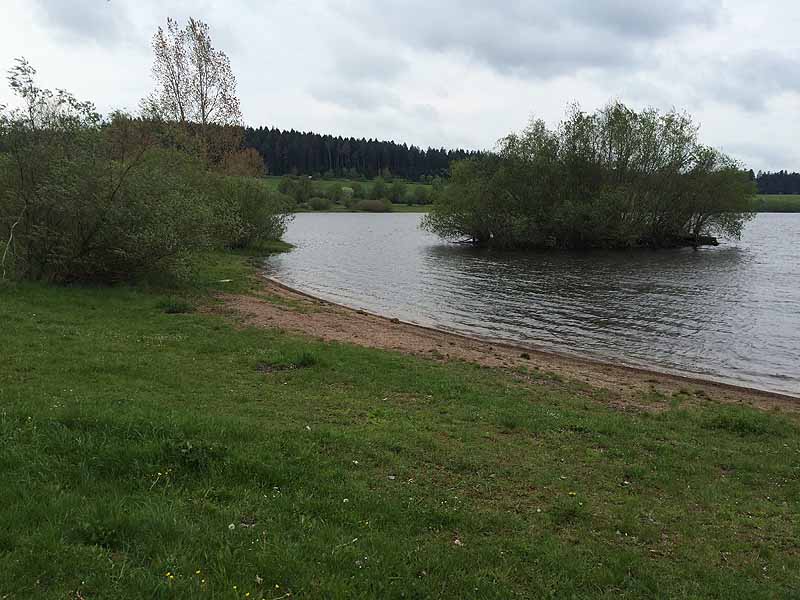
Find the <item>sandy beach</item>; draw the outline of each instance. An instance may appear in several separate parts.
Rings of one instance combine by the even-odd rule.
[[[429,328],[387,317],[356,310],[308,295],[271,279],[264,279],[261,290],[253,295],[221,295],[225,310],[234,313],[245,325],[279,329],[320,339],[396,351],[440,361],[464,361],[490,367],[513,370],[522,376],[526,373],[547,373],[583,384],[594,390],[604,390],[608,402],[623,408],[658,410],[666,406],[671,397],[678,395],[688,396],[698,403],[713,401],[748,405],[762,409],[800,412],[800,399],[785,395],[695,378],[687,377],[538,350],[498,341],[485,340]]]

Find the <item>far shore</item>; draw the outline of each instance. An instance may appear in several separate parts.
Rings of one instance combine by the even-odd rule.
[[[800,413],[800,397],[719,382],[562,354],[550,351],[515,345],[509,342],[488,340],[426,327],[354,309],[316,297],[265,277],[260,292],[254,295],[223,295],[224,306],[238,315],[248,325],[285,330],[329,341],[341,342],[423,356],[441,361],[464,361],[488,367],[511,369],[524,376],[565,378],[608,391],[610,402],[621,406],[658,410],[660,402],[666,409],[671,398],[701,402],[710,400],[771,410],[776,409]]]
[[[385,211],[373,211],[359,210],[354,208],[350,209],[343,206],[336,205],[324,210],[315,210],[303,208],[296,209],[292,212],[296,214],[301,213],[355,213],[378,214],[407,213],[414,213],[425,214],[431,211],[432,205],[410,205],[398,204],[392,206],[391,210]]]

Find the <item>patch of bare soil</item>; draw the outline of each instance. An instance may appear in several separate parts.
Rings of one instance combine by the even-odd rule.
[[[351,343],[363,346],[397,351],[443,361],[460,360],[485,366],[510,369],[524,367],[533,373],[551,374],[585,384],[595,391],[602,391],[608,403],[622,410],[655,410],[666,407],[648,399],[656,392],[668,397],[677,395],[684,402],[701,403],[709,400],[800,413],[800,399],[762,391],[601,362],[464,336],[432,329],[352,309],[316,298],[267,279],[258,295],[221,295],[225,309],[237,315],[246,325],[284,330],[324,340]],[[531,382],[548,381],[548,377],[539,378],[533,375]]]

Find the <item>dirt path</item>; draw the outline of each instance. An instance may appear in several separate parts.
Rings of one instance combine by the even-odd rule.
[[[389,349],[439,360],[460,360],[492,367],[511,368],[520,366],[552,373],[608,391],[612,402],[641,406],[647,403],[643,395],[656,391],[669,396],[683,391],[699,401],[708,399],[800,413],[800,399],[756,390],[593,361],[519,347],[509,344],[491,342],[431,329],[355,310],[309,296],[271,280],[264,280],[262,291],[255,295],[225,295],[221,297],[227,310],[232,311],[247,325],[280,329],[328,341],[346,342],[374,348]]]

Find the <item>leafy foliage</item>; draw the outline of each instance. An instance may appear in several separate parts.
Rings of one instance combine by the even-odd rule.
[[[10,72],[9,85],[25,104],[22,109],[0,112],[0,139],[7,152],[0,156],[0,231],[3,277],[65,282],[74,281],[110,282],[131,279],[146,272],[184,272],[192,253],[216,244],[239,247],[283,235],[286,201],[257,183],[206,172],[206,161],[165,142],[164,130],[158,123],[116,114],[104,123],[89,102],[80,102],[67,92],[41,89],[34,82],[35,70],[23,59]]]
[[[238,176],[261,177],[265,175],[266,171],[263,160],[259,154],[251,148],[249,148],[227,154],[223,159],[222,168],[222,172],[228,175]]]
[[[617,102],[591,115],[574,107],[557,130],[549,130],[542,121],[533,121],[521,134],[512,134],[500,141],[498,153],[454,164],[449,185],[438,193],[436,203],[423,225],[446,238],[467,238],[477,244],[499,247],[546,247],[575,248],[693,245],[716,242],[712,235],[738,236],[750,212],[755,185],[731,158],[698,143],[697,128],[687,115],[673,112],[662,114],[652,108],[638,113]]]
[[[209,173],[206,177],[206,189],[213,195],[211,204],[214,210],[215,239],[230,248],[243,248],[255,246],[261,242],[280,239],[285,231],[286,225],[290,217],[289,213],[292,203],[289,197],[279,192],[270,191],[259,180],[242,177],[230,177]]]
[[[391,203],[386,200],[370,199],[362,199],[355,204],[356,211],[357,210],[368,212],[390,212],[392,209]]]
[[[331,202],[328,198],[322,197],[314,197],[309,200],[309,205],[313,210],[317,211],[328,210],[331,206]]]

